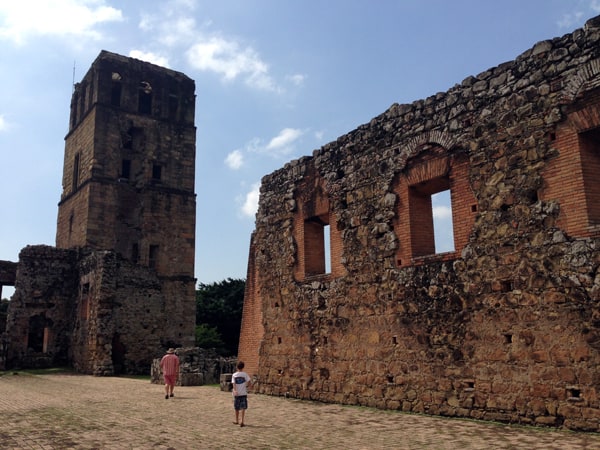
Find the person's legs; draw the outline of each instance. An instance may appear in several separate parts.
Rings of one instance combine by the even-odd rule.
[[[234,424],[238,424],[239,422],[239,410],[237,409],[235,409],[235,420]]]
[[[244,421],[245,413],[245,409],[241,409],[240,412],[240,416],[241,420],[240,422],[240,426],[245,426]]]
[[[169,398],[169,394],[173,394],[174,382],[175,384],[174,378],[176,377],[168,375],[164,375],[165,389],[165,398],[167,399]]]

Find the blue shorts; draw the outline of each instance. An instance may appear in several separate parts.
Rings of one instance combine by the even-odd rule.
[[[248,408],[247,397],[247,396],[243,395],[245,396],[234,396],[234,409],[237,410],[244,410]]]

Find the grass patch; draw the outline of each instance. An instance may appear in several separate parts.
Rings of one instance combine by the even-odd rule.
[[[60,374],[76,374],[71,368],[65,367],[57,367],[55,368],[33,369],[19,369],[0,371],[0,376],[13,375],[37,375]]]

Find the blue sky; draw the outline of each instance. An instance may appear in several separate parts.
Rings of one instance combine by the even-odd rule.
[[[63,153],[73,81],[78,82],[102,49],[146,60],[183,72],[196,81],[197,162],[196,167],[197,216],[196,273],[199,282],[210,283],[228,278],[245,278],[249,246],[261,178],[292,160],[307,154],[386,111],[393,103],[410,103],[446,90],[470,76],[515,58],[537,42],[569,33],[600,13],[600,0],[395,0],[155,0],[133,1],[99,0],[0,0],[0,260],[17,261],[20,249],[29,244],[55,245],[57,206],[61,192]],[[439,209],[442,221],[445,207]]]

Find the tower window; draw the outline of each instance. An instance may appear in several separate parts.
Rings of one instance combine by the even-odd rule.
[[[154,164],[152,170],[152,179],[156,181],[157,181],[161,180],[161,176],[162,168],[160,165]]]
[[[73,165],[72,184],[72,191],[74,192],[77,188],[79,184],[79,172],[80,158],[80,154],[76,153],[74,157]]]
[[[120,178],[128,179],[130,178],[131,166],[131,160],[125,159],[123,159],[122,162],[121,174]]]
[[[174,94],[170,94],[169,97],[169,111],[168,109],[169,116],[169,120],[176,120],[177,118],[177,114],[179,105],[179,101],[178,97]]]
[[[132,245],[131,254],[131,261],[135,263],[137,263],[139,259],[139,246],[137,243],[133,243]]]
[[[122,84],[121,83],[122,78],[120,74],[116,72],[112,73],[111,97],[111,105],[119,107],[121,103]]]
[[[157,263],[159,247],[158,245],[150,245],[149,250],[149,267],[153,268],[157,268]]]
[[[150,84],[146,81],[142,81],[139,86],[138,109],[139,113],[144,114],[151,114],[152,110],[152,88]]]

